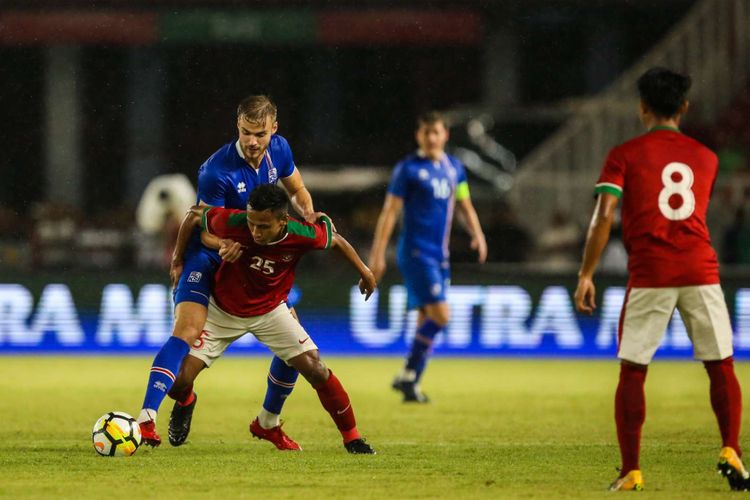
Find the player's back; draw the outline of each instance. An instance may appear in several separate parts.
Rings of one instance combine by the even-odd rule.
[[[706,222],[706,213],[717,172],[717,156],[705,146],[674,129],[658,128],[616,147],[611,153],[604,170],[621,171],[621,185],[614,174],[613,184],[619,184],[622,189],[622,216],[623,236],[629,259],[630,286],[641,287],[686,286],[719,283],[718,262],[711,244]]]

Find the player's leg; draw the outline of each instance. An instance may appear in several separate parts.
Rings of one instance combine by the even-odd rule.
[[[189,352],[191,344],[200,337],[206,318],[206,307],[202,304],[191,302],[180,302],[175,309],[175,323],[172,335],[157,354],[151,366],[145,397],[138,419],[144,441],[151,446],[158,446],[161,441],[156,431],[155,425],[158,410],[164,398],[171,388],[185,356]]]
[[[441,301],[441,302],[426,304],[420,310],[420,317],[411,350],[406,363],[406,369],[410,376],[413,376],[415,381],[419,382],[425,369],[435,337],[446,326],[450,319],[450,310],[447,302]]]
[[[186,440],[189,434],[194,410],[197,403],[197,395],[193,389],[195,380],[200,372],[207,367],[205,362],[193,356],[189,355],[185,357],[176,380],[168,395],[176,401],[170,415],[168,433],[169,441],[172,446],[178,446],[183,444]]]
[[[374,454],[375,452],[362,438],[358,431],[353,408],[348,394],[339,380],[333,373],[321,360],[317,348],[298,355],[288,360],[289,364],[293,366],[312,386],[316,391],[323,407],[328,412],[342,436],[344,445],[348,452],[355,454]]]
[[[409,307],[419,307],[419,313],[416,332],[403,369],[391,386],[403,394],[403,401],[425,403],[430,400],[419,390],[419,382],[424,371],[435,337],[447,324],[450,318],[450,309],[446,301],[446,292],[449,281],[448,269],[436,262],[419,259],[408,259],[408,262],[400,262],[400,267],[407,288]]]
[[[615,395],[615,419],[621,458],[621,473],[609,488],[613,490],[630,490],[643,488],[640,463],[640,448],[642,427],[645,421],[646,409],[645,393],[644,389],[648,366],[661,341],[677,301],[677,289],[647,289],[631,288],[626,294],[620,318],[618,356],[621,360],[619,381]]]
[[[642,488],[639,459],[640,453],[641,431],[645,421],[646,405],[644,387],[648,366],[634,363],[623,360],[621,363],[619,380],[615,395],[615,418],[618,441],[621,457],[621,474],[609,488],[614,490]]]
[[[151,367],[142,409],[137,420],[140,424],[144,442],[153,446],[158,446],[161,440],[156,431],[156,416],[161,403],[173,384],[182,362],[190,347],[200,336],[207,316],[207,308],[209,300],[212,275],[216,267],[215,257],[198,252],[186,258],[184,268],[174,292],[175,318],[172,335],[157,354]]]
[[[750,487],[750,475],[742,463],[739,436],[742,413],[742,397],[740,385],[734,371],[731,323],[721,288],[719,284],[681,288],[677,306],[685,324],[687,332],[693,343],[695,357],[703,362],[710,381],[710,399],[712,408],[716,416],[722,440],[718,467],[720,472],[726,476],[732,490],[744,490]]]
[[[172,398],[176,400],[170,416],[169,429],[169,442],[174,446],[178,446],[184,443],[189,434],[193,413],[197,400],[197,396],[193,390],[195,380],[201,371],[210,367],[224,352],[231,343],[244,335],[247,331],[241,318],[234,317],[224,312],[216,306],[214,302],[210,301],[208,306],[206,319],[199,338],[193,342],[188,355],[184,359],[177,378],[169,393]]]
[[[272,311],[255,319],[247,324],[248,329],[279,358],[302,374],[315,389],[324,408],[328,411],[342,435],[345,446],[350,453],[373,453],[372,449],[362,439],[357,430],[353,411],[349,397],[339,381],[320,359],[316,345],[301,325],[289,312],[285,305],[281,305]],[[263,435],[257,435],[253,427],[258,427],[256,418],[251,425],[251,432],[258,437],[271,440]],[[277,432],[283,434],[279,426]]]
[[[299,374],[297,370],[287,364],[277,356],[274,356],[270,365],[267,380],[267,388],[263,404],[257,417],[259,425],[264,429],[271,429],[281,425],[280,416],[284,403],[293,390]],[[291,307],[290,312],[294,319],[299,321],[296,311]]]

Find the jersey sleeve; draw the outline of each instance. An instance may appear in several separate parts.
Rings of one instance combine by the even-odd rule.
[[[241,237],[246,229],[246,212],[234,209],[226,209],[218,207],[208,207],[203,210],[201,221],[201,228],[211,234],[223,238],[230,238],[235,239]]]
[[[221,207],[225,206],[227,188],[225,180],[219,176],[215,168],[211,168],[210,164],[206,162],[200,168],[198,176],[198,201],[210,206]]]
[[[397,164],[392,175],[387,191],[390,194],[397,196],[401,198],[405,198],[407,189],[408,179],[408,170],[405,162]]]
[[[277,148],[278,154],[278,163],[274,165],[277,169],[279,178],[285,178],[290,176],[294,173],[295,165],[291,148],[287,140],[279,135],[278,138],[278,144]]]
[[[294,235],[302,248],[307,249],[327,249],[331,247],[333,235],[331,219],[326,216],[321,216],[315,224],[310,223],[293,219],[288,222],[287,227],[288,232]]]
[[[609,193],[618,197],[622,196],[624,185],[626,163],[619,149],[615,148],[609,153],[599,178],[595,186],[595,192],[597,195],[603,193]]]

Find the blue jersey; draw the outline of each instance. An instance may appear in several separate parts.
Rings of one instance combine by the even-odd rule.
[[[404,203],[403,214],[403,222],[398,244],[398,252],[400,257],[425,257],[447,263],[449,253],[448,248],[457,188],[459,184],[467,182],[464,166],[455,158],[446,154],[438,161],[433,161],[426,157],[418,154],[412,154],[403,159],[395,168],[387,192],[403,199]]]
[[[280,178],[284,178],[293,174],[295,167],[290,146],[285,138],[274,134],[257,171],[247,164],[237,140],[225,145],[206,160],[199,170],[198,175],[198,203],[202,203],[212,206],[245,210],[249,194],[260,184],[275,184]]]
[[[250,193],[260,184],[276,183],[280,179],[286,178],[294,173],[295,167],[290,146],[284,138],[274,134],[257,171],[247,164],[237,141],[230,142],[218,150],[201,165],[198,174],[198,202],[212,206],[245,210]],[[204,247],[200,241],[200,231],[195,231],[185,251],[183,272],[175,290],[175,303],[190,301],[207,305],[213,274],[221,262],[218,251]]]

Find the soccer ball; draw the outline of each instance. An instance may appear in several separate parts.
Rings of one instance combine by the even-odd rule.
[[[104,456],[129,456],[133,455],[141,444],[141,434],[139,425],[133,417],[126,413],[117,411],[107,413],[97,420],[93,428],[92,434],[93,446],[97,453]]]

